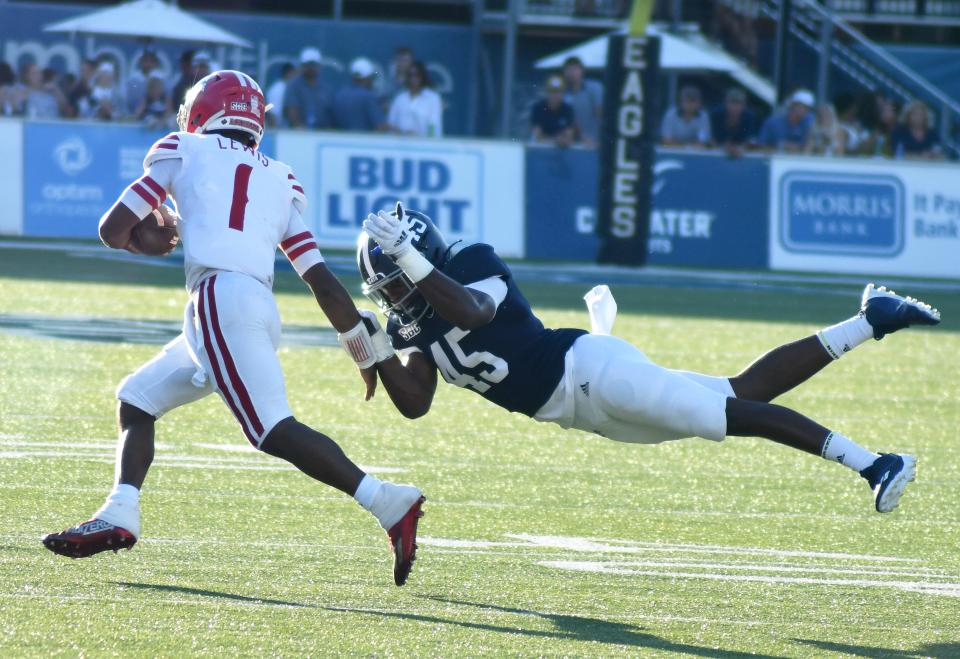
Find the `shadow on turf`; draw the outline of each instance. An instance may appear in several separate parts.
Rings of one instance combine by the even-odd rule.
[[[476,630],[526,636],[622,645],[682,653],[695,656],[778,659],[773,655],[741,653],[675,642],[644,632],[642,628],[629,624],[579,616],[543,613],[537,611],[428,596],[421,597],[438,602],[539,618],[550,621],[554,625],[555,631],[525,629],[517,625],[503,626],[465,621],[420,614],[337,607],[321,607],[329,611],[367,614],[437,624],[448,624]]]
[[[914,650],[900,650],[870,646],[864,646],[807,639],[792,639],[802,644],[811,645],[828,652],[861,657],[888,657],[897,658],[930,657],[942,658],[953,657],[960,657],[960,642],[928,643]]]
[[[151,590],[165,592],[173,592],[245,602],[278,606],[302,608],[317,608],[312,605],[288,601],[252,597],[217,591],[178,586],[158,584],[126,582],[112,582],[119,586],[145,590]]]

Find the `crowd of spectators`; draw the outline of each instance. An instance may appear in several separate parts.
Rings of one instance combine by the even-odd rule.
[[[924,102],[915,99],[902,109],[890,97],[870,92],[857,96],[844,92],[837,95],[832,102],[818,102],[811,91],[799,88],[761,121],[756,111],[749,106],[747,93],[738,87],[728,89],[719,104],[712,108],[706,106],[700,89],[693,84],[679,88],[676,102],[668,107],[660,120],[659,143],[665,146],[694,149],[722,149],[734,158],[749,152],[771,153],[778,152],[831,156],[872,156],[902,158],[942,159],[944,155],[932,114]],[[533,142],[561,147],[576,145],[591,147],[597,143],[602,115],[603,85],[585,77],[584,65],[576,56],[565,61],[561,71],[550,75],[544,83],[542,96],[529,109],[530,137]]]
[[[318,48],[308,47],[301,51],[298,62],[283,64],[277,79],[266,87],[266,101],[273,106],[266,115],[269,125],[295,128],[382,132],[434,137],[443,135],[443,105],[440,95],[433,89],[427,68],[408,47],[397,48],[387,71],[381,75],[370,58],[358,57],[349,64],[349,81],[336,87],[328,82],[323,75],[323,58]],[[196,81],[222,67],[205,51],[186,50],[179,57],[177,74],[171,78],[162,73],[157,55],[149,50],[141,53],[126,80],[119,79],[116,64],[108,58],[82,60],[78,71],[61,72],[29,62],[23,63],[16,72],[8,62],[0,61],[0,116],[17,116],[32,119],[77,118],[91,120],[140,122],[152,128],[175,128],[176,113],[187,92]]]
[[[675,103],[666,109],[660,124],[660,144],[685,148],[720,148],[735,157],[749,151],[802,153],[832,156],[852,155],[936,159],[945,157],[931,111],[922,101],[912,101],[902,108],[893,99],[877,93],[839,93],[831,102],[817,101],[811,91],[799,89],[761,121],[741,88],[730,88],[716,107],[708,108],[698,87],[689,84],[680,88]],[[427,68],[408,47],[397,48],[385,72],[380,73],[372,61],[362,56],[348,63],[349,80],[337,88],[325,79],[322,54],[316,47],[303,48],[297,63],[286,63],[267,87],[268,121],[272,126],[392,133],[430,137],[443,136],[443,100],[433,89]],[[219,67],[206,51],[186,50],[179,59],[176,78],[164,76],[155,52],[142,51],[126,80],[119,80],[117,67],[110,59],[82,60],[78,71],[60,73],[27,61],[15,72],[9,63],[0,60],[0,116],[21,116],[32,119],[77,118],[91,120],[140,122],[153,128],[174,128],[176,112],[193,83]],[[531,141],[559,146],[596,146],[601,132],[603,85],[587,77],[582,60],[570,56],[559,71],[546,79],[542,97],[529,108]]]
[[[760,123],[748,105],[746,93],[740,87],[728,90],[722,103],[708,112],[703,106],[700,90],[693,86],[685,86],[679,90],[677,103],[666,111],[661,121],[660,141],[663,145],[690,148],[721,148],[735,158],[747,151],[793,153],[830,156],[880,156],[902,158],[940,159],[944,157],[930,111],[922,101],[912,101],[901,112],[894,100],[879,94],[867,93],[857,97],[845,92],[837,95],[832,102],[817,103],[813,93],[804,89],[795,90],[780,107],[775,109]]]

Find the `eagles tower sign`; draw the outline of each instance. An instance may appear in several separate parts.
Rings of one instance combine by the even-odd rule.
[[[598,195],[598,220],[597,229],[601,242],[597,261],[632,265],[644,265],[647,257],[656,118],[658,113],[655,92],[659,63],[659,39],[655,37],[612,35],[609,39],[605,85],[603,133],[601,138]]]

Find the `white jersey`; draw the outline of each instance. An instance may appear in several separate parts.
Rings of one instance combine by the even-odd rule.
[[[132,209],[141,218],[164,201],[167,191],[174,200],[180,217],[179,232],[184,251],[187,288],[193,291],[209,272],[221,271],[243,273],[272,288],[276,249],[279,244],[300,275],[322,259],[313,237],[300,218],[307,205],[303,189],[287,165],[222,135],[179,132],[169,134],[154,144],[144,160],[145,175],[131,186],[133,193],[124,196],[123,203],[141,206]]]

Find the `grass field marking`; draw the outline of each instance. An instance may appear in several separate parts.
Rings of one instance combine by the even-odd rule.
[[[794,550],[783,550],[766,548],[700,544],[680,544],[613,539],[521,534],[507,533],[506,537],[527,541],[532,545],[550,547],[572,551],[589,552],[633,553],[648,551],[665,551],[674,552],[678,550],[696,553],[721,554],[751,554],[787,557],[814,558],[917,563],[921,559],[913,558],[882,556],[833,552],[825,552]]]
[[[511,542],[457,539],[435,537],[419,535],[417,539],[419,543],[432,546],[446,548],[466,548],[475,549],[497,547],[531,547],[530,543],[526,542]]]
[[[105,449],[114,450],[117,444],[116,440],[108,441],[97,439],[78,438],[69,440],[55,441],[41,441],[9,439],[0,439],[0,447],[69,449],[88,450],[96,450],[101,451]],[[174,446],[160,442],[155,442],[154,447],[158,450],[174,450]]]
[[[81,316],[51,316],[35,314],[14,314],[0,313],[0,330],[15,335],[38,339],[80,340],[104,342],[155,345],[164,345],[178,336],[182,329],[182,319],[172,318],[168,320]],[[330,328],[302,325],[284,325],[281,331],[281,347],[339,347],[335,331]]]
[[[92,442],[87,444],[68,442],[35,442],[15,440],[0,440],[0,447],[7,446],[18,450],[0,450],[0,459],[28,459],[39,458],[72,459],[78,458],[100,463],[114,464],[116,443]],[[240,452],[230,451],[234,454],[226,456],[189,454],[158,455],[153,462],[153,466],[197,469],[232,469],[248,471],[295,471],[295,467],[289,464],[277,461],[256,450]],[[358,465],[363,471],[386,474],[406,473],[408,469],[401,467],[374,465]],[[156,447],[166,450],[176,450],[172,446],[162,445]],[[239,457],[250,453],[250,458]],[[230,445],[207,445],[211,447]]]
[[[740,582],[754,582],[787,585],[791,584],[810,585],[871,587],[892,588],[907,592],[954,597],[960,598],[960,583],[863,579],[847,579],[759,575],[737,575],[708,572],[682,572],[670,570],[653,570],[633,569],[615,562],[573,561],[539,561],[537,565],[564,570],[596,573],[688,579],[701,579]]]
[[[242,443],[238,442],[235,444],[211,443],[193,442],[192,446],[200,448],[235,453],[258,453],[259,451],[249,443]]]
[[[683,560],[639,561],[606,561],[602,564],[627,568],[685,568],[742,571],[759,571],[792,573],[843,574],[858,576],[878,576],[878,565],[866,565],[835,567],[825,567],[821,565],[791,565],[779,563],[747,563],[696,561]],[[922,568],[915,570],[892,570],[884,568],[881,576],[898,577],[912,577],[946,579],[960,579],[960,575],[948,573],[928,568]]]

